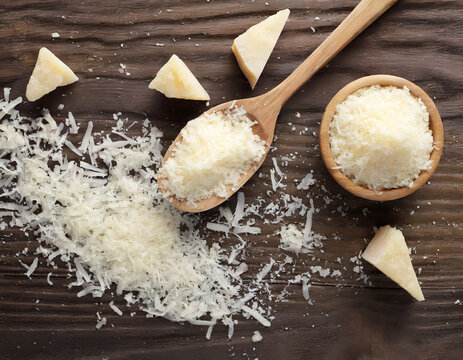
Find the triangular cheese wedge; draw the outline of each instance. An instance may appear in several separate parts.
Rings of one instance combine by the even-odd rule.
[[[193,74],[181,59],[174,54],[169,60],[158,72],[149,85],[149,89],[154,89],[162,93],[167,97],[171,98],[175,98],[195,100],[211,100],[208,94]]]
[[[373,265],[408,292],[419,301],[423,301],[424,297],[413,268],[406,243],[403,235],[400,230],[393,228],[388,225],[380,228],[368,245],[362,255],[364,259]]]
[[[54,90],[59,86],[64,86],[72,83],[78,80],[78,78],[71,69],[50,51],[46,47],[42,47],[39,52],[35,67],[28,83],[26,90],[26,98],[30,101],[34,101],[49,93]]]
[[[247,78],[252,88],[254,88],[272,52],[290,13],[290,9],[286,9],[280,11],[274,15],[251,27],[245,32],[237,37],[234,41],[232,48],[242,71]]]

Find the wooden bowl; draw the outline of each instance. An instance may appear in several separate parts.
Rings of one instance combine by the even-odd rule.
[[[319,135],[321,154],[324,162],[331,175],[342,187],[353,194],[366,199],[378,201],[385,201],[397,199],[404,197],[414,192],[427,182],[434,172],[439,162],[441,156],[444,143],[443,124],[438,111],[434,103],[428,95],[419,87],[413,83],[405,79],[390,75],[373,75],[358,79],[350,83],[340,90],[331,100],[326,109],[321,123]],[[394,86],[402,88],[406,86],[414,96],[421,98],[429,113],[430,117],[430,128],[433,134],[435,148],[431,153],[430,158],[432,161],[430,170],[422,171],[417,179],[413,183],[412,187],[404,187],[392,189],[378,190],[374,190],[355,184],[339,169],[334,169],[337,165],[334,160],[331,152],[329,140],[330,124],[333,117],[336,112],[337,105],[341,103],[351,94],[360,89],[371,85]]]

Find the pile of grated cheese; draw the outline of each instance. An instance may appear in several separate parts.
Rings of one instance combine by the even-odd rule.
[[[330,126],[330,146],[334,160],[343,173],[355,183],[376,190],[404,187],[411,187],[414,181],[419,175],[421,171],[429,169],[431,164],[430,155],[433,149],[433,139],[432,132],[429,128],[429,114],[421,99],[417,98],[410,93],[409,89],[390,86],[383,87],[378,85],[374,85],[369,87],[363,88],[350,95],[338,106]]]
[[[81,286],[78,296],[91,295],[98,298],[115,283],[118,294],[124,293],[128,305],[136,303],[151,316],[161,316],[174,321],[187,321],[193,324],[213,326],[218,320],[229,326],[233,334],[233,315],[243,310],[267,326],[270,322],[261,315],[265,310],[252,309],[245,304],[255,295],[243,283],[234,266],[226,264],[227,257],[216,242],[209,247],[195,228],[195,219],[174,209],[161,195],[156,184],[156,169],[162,161],[160,140],[161,132],[145,121],[143,131],[145,135],[131,138],[124,134],[121,119],[110,135],[124,138],[114,142],[111,136],[102,137],[98,143],[92,135],[93,125],[90,121],[81,143],[73,144],[67,137],[76,127],[75,120],[70,113],[66,126],[64,122],[58,124],[47,110],[37,119],[23,117],[14,107],[21,102],[21,98],[9,102],[7,90],[4,100],[0,100],[0,174],[1,196],[5,202],[0,203],[2,224],[32,232],[40,243],[39,250],[51,265],[58,256],[75,273],[76,279],[70,286]],[[67,147],[75,153],[77,159],[71,161],[62,151]],[[37,266],[37,257],[31,266],[25,266],[29,277]],[[104,325],[100,318],[99,327]]]
[[[70,112],[65,121],[55,121],[47,110],[42,117],[35,119],[23,117],[15,108],[23,99],[9,100],[9,89],[4,90],[4,100],[0,100],[0,229],[18,227],[41,242],[34,253],[45,256],[47,263],[57,269],[57,258],[66,263],[72,282],[67,286],[80,288],[77,296],[100,297],[111,288],[124,298],[132,316],[137,305],[148,317],[159,316],[175,321],[207,326],[206,338],[210,338],[215,324],[220,321],[228,327],[228,337],[232,336],[240,314],[248,320],[251,316],[266,328],[274,320],[276,309],[271,303],[285,301],[294,291],[289,289],[292,284],[301,284],[303,296],[309,305],[314,304],[309,294],[312,279],[329,277],[338,279],[353,265],[340,259],[329,269],[323,256],[323,241],[326,237],[312,231],[312,216],[319,212],[307,190],[318,183],[310,172],[296,184],[284,183],[287,179],[284,170],[297,155],[283,156],[280,163],[273,157],[273,167],[266,178],[263,172],[258,173],[266,193],[246,203],[244,193],[239,191],[234,213],[226,204],[218,208],[215,219],[177,212],[161,195],[156,182],[158,175],[156,171],[162,160],[160,138],[163,134],[144,120],[140,136],[130,137],[126,132],[134,123],[126,126],[128,119],[120,119],[121,113],[112,115],[117,125],[106,135],[95,131],[92,121],[82,130]],[[280,228],[272,234],[280,237],[280,247],[265,260],[255,269],[250,257],[254,236],[266,231],[261,226]],[[20,261],[29,279],[39,265],[37,257],[28,265]],[[316,198],[324,199],[323,209],[331,204],[327,191],[322,184]],[[108,324],[108,319],[97,312],[97,330]],[[355,262],[354,277],[366,281],[361,267]],[[305,227],[287,223],[298,216],[305,218]],[[119,316],[125,312],[111,300],[109,307]],[[83,134],[80,143],[73,143],[71,135]],[[279,291],[274,291],[282,281],[288,283]],[[203,238],[214,238],[214,244],[208,245]],[[284,189],[295,187],[293,195],[286,193]],[[53,285],[50,271],[46,283]],[[16,256],[24,255],[30,250],[26,248]],[[201,221],[206,219],[210,221],[203,228]],[[212,237],[209,231],[220,232]],[[307,270],[297,273],[301,267]]]
[[[181,131],[182,141],[175,145],[173,155],[163,165],[159,173],[161,181],[167,190],[167,195],[193,202],[214,196],[225,197],[229,188],[235,189],[242,175],[252,166],[258,163],[268,148],[267,144],[252,132],[253,122],[247,117],[244,109],[234,106],[226,111],[214,112],[210,114],[204,114],[200,117],[190,121]]]

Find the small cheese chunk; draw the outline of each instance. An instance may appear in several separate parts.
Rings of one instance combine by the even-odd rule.
[[[30,101],[35,101],[54,90],[59,86],[64,86],[73,83],[79,79],[70,68],[65,64],[49,50],[44,47],[40,49],[36,64],[27,86],[26,91],[26,98]]]
[[[262,341],[263,338],[260,332],[258,331],[254,331],[254,334],[252,336],[252,341],[254,342],[258,342]]]
[[[290,9],[284,9],[251,27],[245,32],[237,37],[234,41],[232,48],[242,71],[247,78],[252,88],[254,88],[272,52],[290,13]]]
[[[408,292],[412,296],[419,301],[423,301],[424,297],[412,265],[406,243],[403,235],[400,230],[393,228],[388,225],[380,228],[368,245],[362,255],[364,259],[373,265]]]
[[[158,72],[149,85],[149,89],[154,89],[162,93],[167,97],[194,100],[211,100],[208,94],[193,74],[181,59],[174,54],[169,60]]]

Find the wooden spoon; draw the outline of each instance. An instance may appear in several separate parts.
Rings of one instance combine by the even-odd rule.
[[[444,143],[443,125],[438,111],[432,99],[419,87],[413,83],[403,78],[390,75],[373,75],[358,79],[350,83],[343,88],[335,95],[327,106],[321,123],[319,136],[321,155],[326,166],[333,177],[342,187],[353,194],[366,199],[378,201],[385,201],[398,199],[406,196],[414,192],[427,182],[434,172],[437,167],[441,156]],[[331,153],[329,139],[330,124],[333,117],[336,112],[337,105],[343,102],[349,95],[358,90],[372,85],[391,86],[402,88],[406,86],[413,95],[421,99],[426,107],[430,116],[430,122],[429,126],[432,131],[435,147],[431,153],[430,158],[432,161],[430,170],[422,171],[419,176],[413,183],[412,187],[405,187],[376,191],[361,186],[354,183],[338,169]]]
[[[274,89],[260,96],[228,102],[211,108],[207,113],[211,113],[227,109],[233,104],[244,107],[249,117],[258,123],[253,127],[253,132],[259,136],[270,145],[273,139],[276,121],[282,107],[291,96],[319,70],[325,66],[330,60],[358,35],[398,0],[362,0],[349,15],[295,71]],[[212,196],[206,199],[198,201],[193,204],[183,199],[178,199],[174,196],[170,196],[171,204],[178,209],[189,212],[201,212],[212,208],[222,203],[248,181],[261,165],[265,159],[265,154],[258,164],[251,166],[235,187],[230,186],[226,197]],[[175,145],[182,140],[182,136],[179,134],[167,151],[163,159],[163,163],[174,154]],[[168,193],[162,178],[158,180],[159,188],[164,195]]]

